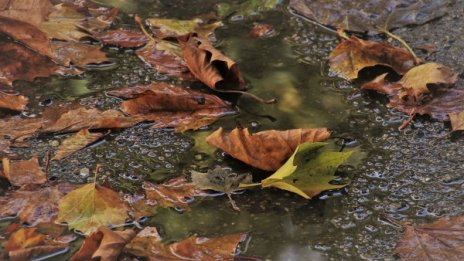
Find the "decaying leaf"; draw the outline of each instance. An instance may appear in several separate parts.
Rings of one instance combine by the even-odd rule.
[[[376,32],[378,27],[384,28],[388,30],[409,25],[417,25],[422,24],[446,14],[446,1],[440,0],[375,0],[363,1],[341,0],[290,0],[289,7],[299,14],[318,23],[335,28],[342,28],[346,30],[362,32]]]
[[[26,110],[28,102],[28,98],[24,96],[20,95],[10,95],[0,91],[0,109],[7,109],[17,111],[22,111]]]
[[[9,260],[16,261],[24,261],[29,260],[59,251],[67,248],[67,244],[54,242],[52,240],[48,240],[46,235],[42,234],[39,234],[36,232],[37,228],[21,228],[11,234],[5,246],[5,253],[9,258]]]
[[[207,23],[199,18],[194,19],[190,20],[182,20],[162,18],[150,18],[145,21],[148,23],[159,39],[168,38],[176,38],[181,36],[185,36],[191,33],[197,34],[200,38],[207,39],[214,39],[214,30],[219,27],[223,25],[222,22],[219,21],[211,23]]]
[[[450,113],[449,116],[452,128],[452,131],[460,131],[464,130],[464,111],[460,111],[462,112],[458,112]]]
[[[53,158],[55,160],[60,160],[66,157],[79,150],[84,148],[88,145],[96,141],[101,138],[105,134],[97,132],[90,133],[88,129],[82,129],[74,135],[64,140],[58,148],[57,152]]]
[[[462,260],[464,257],[464,216],[457,216],[455,217],[444,217],[432,223],[419,225],[404,224],[404,227],[406,231],[402,238],[397,243],[395,252],[405,261],[434,260]]]
[[[119,225],[124,224],[128,215],[128,208],[120,198],[118,193],[110,189],[91,182],[74,190],[69,193],[59,201],[59,208],[58,217],[56,221],[58,223],[66,222],[69,228],[72,229],[78,230],[88,235],[92,233],[102,226],[113,225]]]
[[[245,80],[241,76],[239,69],[236,63],[211,45],[208,41],[192,35],[180,40],[180,45],[182,49],[183,57],[191,73],[199,80],[208,86],[213,89],[236,90],[244,90],[246,86]]]
[[[271,10],[275,8],[278,4],[282,2],[281,0],[248,0],[250,1],[245,1],[238,4],[221,3],[217,5],[217,11],[219,16],[222,17],[232,16],[236,19],[240,18],[245,19],[255,16],[259,15],[260,12]]]
[[[22,141],[30,137],[40,129],[44,121],[40,118],[26,118],[26,119],[18,117],[11,117],[4,119],[0,119],[0,124],[3,128],[0,128],[0,140],[3,140],[5,137],[11,141]]]
[[[331,53],[329,59],[329,63],[331,72],[338,75],[343,78],[350,80],[356,79],[360,71],[365,68],[380,65],[391,67],[395,71],[402,76],[417,64],[416,59],[406,50],[402,48],[398,48],[386,43],[380,42],[366,41],[353,36],[350,38],[342,41]]]
[[[283,131],[270,130],[259,132],[251,135],[247,129],[236,128],[229,133],[223,132],[225,131],[221,128],[206,138],[208,143],[224,151],[233,157],[242,161],[254,167],[268,171],[274,171],[280,168],[285,161],[290,157],[299,144],[307,142],[315,142],[324,141],[328,139],[330,135],[329,131],[325,128],[317,129],[295,129]]]
[[[12,161],[7,158],[3,158],[2,162],[3,168],[3,174],[13,186],[21,186],[29,184],[42,184],[48,181],[45,173],[40,165],[37,157],[33,157],[28,160],[18,160]]]
[[[102,33],[94,34],[94,37],[104,44],[107,45],[116,46],[124,48],[137,48],[145,45],[148,41],[147,37],[143,34],[139,32],[132,31],[121,29],[116,29],[114,30],[109,30]]]
[[[125,247],[124,251],[132,254],[136,256],[148,258],[148,260],[200,260],[204,261],[227,260],[233,260],[238,244],[245,239],[246,234],[236,234],[228,235],[217,238],[209,238],[193,236],[176,243],[168,244],[163,244],[155,228],[150,227],[146,227]]]
[[[8,191],[4,196],[0,197],[0,218],[19,217],[19,221],[22,223],[26,223],[31,226],[36,226],[41,223],[53,223],[58,214],[58,202],[62,197],[75,188],[75,186],[67,183],[63,183],[44,187],[39,187],[29,190],[27,188],[23,188],[13,191]]]
[[[261,182],[262,187],[275,187],[295,193],[307,199],[315,196],[326,190],[342,188],[348,184],[335,185],[330,183],[337,177],[334,175],[338,167],[346,161],[351,156],[352,152],[333,152],[320,150],[327,144],[318,142],[316,143],[306,143],[300,144],[293,154],[283,166],[272,175]]]
[[[248,35],[252,38],[259,38],[270,37],[275,34],[275,32],[274,28],[271,24],[259,23],[254,23],[252,28]]]
[[[130,229],[122,231],[113,231],[106,227],[100,227],[98,230],[87,237],[78,252],[73,255],[70,260],[73,261],[82,261],[95,260],[108,261],[117,260],[125,245],[131,241],[135,237],[136,233],[135,231]]]
[[[175,208],[179,208],[183,210],[190,210],[188,203],[196,196],[200,196],[205,194],[202,191],[198,190],[193,183],[189,183],[184,177],[180,177],[169,180],[168,182],[161,184],[154,184],[147,182],[144,183],[143,188],[145,189],[146,197],[149,200],[153,202],[154,206],[158,206],[166,208],[172,207]]]
[[[84,67],[89,64],[99,64],[104,63],[109,61],[105,53],[100,50],[100,46],[92,45],[88,44],[67,42],[57,41],[53,41],[51,46],[53,51],[54,57],[55,62],[59,63],[60,65],[69,66],[71,63],[79,67]]]
[[[20,21],[26,22],[36,26],[39,25],[47,19],[48,15],[52,12],[53,6],[49,0],[24,0],[16,1],[4,0],[0,0],[0,16],[11,18]]]

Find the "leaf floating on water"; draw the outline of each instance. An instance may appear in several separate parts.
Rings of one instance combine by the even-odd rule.
[[[462,260],[464,256],[464,216],[457,216],[455,217],[443,217],[432,223],[417,225],[405,224],[404,227],[406,231],[402,238],[397,243],[395,251],[403,261],[428,260]]]
[[[0,91],[0,109],[7,109],[15,111],[23,111],[27,109],[27,105],[29,100],[27,97],[20,95],[12,95],[6,94]]]
[[[405,49],[394,47],[389,44],[381,42],[365,41],[354,36],[344,40],[330,53],[329,62],[331,72],[338,75],[343,78],[350,80],[356,79],[360,71],[365,68],[380,65],[391,67],[395,71],[402,76],[417,64],[416,59]]]
[[[197,34],[200,38],[205,39],[214,39],[214,30],[223,25],[222,22],[218,21],[210,23],[208,23],[199,18],[191,20],[182,20],[162,18],[150,18],[145,21],[148,23],[159,39],[170,38],[175,38],[188,35],[188,34],[193,33]]]
[[[307,199],[311,198],[319,194],[323,191],[333,189],[340,189],[348,184],[335,185],[330,183],[336,178],[335,173],[338,167],[346,161],[351,156],[352,152],[333,152],[320,150],[327,144],[323,143],[305,143],[299,145],[293,154],[281,168],[272,175],[261,182],[262,187],[275,187],[295,193]]]
[[[66,222],[69,228],[72,229],[78,230],[88,235],[92,233],[102,226],[115,225],[123,225],[128,217],[128,208],[120,198],[118,193],[110,189],[94,183],[90,183],[73,190],[60,200],[58,216],[56,223]]]
[[[254,167],[268,171],[274,171],[280,168],[283,164],[292,154],[299,144],[307,142],[313,142],[324,141],[328,139],[330,135],[329,131],[325,128],[317,129],[295,129],[283,131],[271,130],[250,134],[247,128],[243,129],[236,128],[229,133],[223,132],[225,131],[221,128],[207,137],[207,142],[229,154],[233,157],[242,161]]]
[[[85,147],[101,138],[105,134],[101,133],[90,133],[88,129],[83,129],[72,136],[64,140],[58,148],[56,155],[52,158],[55,160],[60,160]]]
[[[410,25],[420,25],[442,16],[446,14],[446,1],[440,0],[411,1],[411,0],[373,0],[363,1],[341,0],[290,0],[289,7],[299,14],[320,24],[336,28],[341,28],[349,31],[368,32],[377,32],[377,27],[385,28],[387,30]]]
[[[37,157],[32,157],[31,159],[27,160],[12,161],[7,158],[3,158],[2,162],[3,168],[3,174],[13,186],[21,186],[29,184],[42,184],[47,182],[47,178],[45,173],[40,165]]]

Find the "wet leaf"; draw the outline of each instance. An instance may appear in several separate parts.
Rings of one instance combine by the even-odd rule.
[[[116,46],[124,48],[137,48],[145,45],[148,41],[147,37],[141,33],[122,29],[117,29],[113,30],[109,30],[105,32],[96,34],[95,33],[94,37],[104,44],[107,45]]]
[[[460,131],[464,130],[464,111],[456,113],[457,112],[451,113],[449,115],[449,116],[452,128],[452,131]]]
[[[53,223],[58,214],[58,203],[61,198],[76,187],[74,185],[63,183],[50,186],[34,188],[30,190],[26,188],[22,188],[14,191],[9,191],[2,197],[0,197],[0,218],[14,217],[18,216],[21,223],[26,223],[30,226],[36,226],[41,223]]]
[[[429,21],[442,16],[446,14],[446,1],[440,0],[411,1],[409,0],[378,0],[362,1],[340,0],[290,0],[289,6],[297,13],[320,24],[327,25],[334,28],[342,28],[349,31],[368,32],[376,32],[378,27],[387,29],[388,30],[400,27],[423,24]]]
[[[347,40],[343,40],[331,53],[329,59],[329,63],[331,72],[338,75],[343,78],[350,80],[356,79],[360,71],[365,68],[380,65],[391,67],[395,71],[402,76],[417,64],[416,59],[405,49],[394,47],[389,44],[381,42],[365,41],[354,36]]]
[[[233,16],[234,20],[242,19],[246,19],[250,17],[257,16],[262,12],[274,9],[278,4],[282,2],[281,0],[248,0],[237,4],[221,3],[217,5],[217,11],[219,16],[222,17]]]
[[[28,98],[24,96],[20,95],[11,95],[4,93],[0,91],[0,109],[7,109],[17,111],[23,111],[27,109],[26,105],[28,104]]]
[[[95,260],[108,261],[117,260],[125,245],[131,241],[135,237],[136,233],[134,230],[113,231],[108,228],[104,227],[100,227],[98,230],[87,237],[78,252],[77,252],[71,257],[70,261],[80,261]]]
[[[244,90],[246,86],[245,80],[242,77],[236,63],[216,49],[206,40],[191,35],[180,41],[183,56],[190,71],[196,78],[208,86],[213,89]]]
[[[124,224],[128,215],[128,210],[125,204],[120,198],[118,193],[110,189],[94,183],[90,183],[82,186],[74,190],[69,193],[59,201],[59,209],[57,223],[66,222],[69,228],[72,229],[78,230],[88,235],[92,233],[102,226],[115,225],[119,225]]]
[[[209,169],[207,173],[203,173],[195,171],[191,171],[192,181],[194,183],[195,187],[201,190],[212,190],[229,194],[242,189],[238,187],[242,183],[246,184],[252,182],[252,177],[249,173],[242,174],[238,174],[231,171],[233,169],[217,166],[213,169]]]
[[[191,202],[194,197],[204,195],[202,191],[198,190],[193,183],[189,183],[184,177],[179,177],[169,180],[168,182],[161,184],[153,184],[148,182],[144,182],[143,188],[145,189],[146,197],[149,201],[153,202],[152,205],[167,208],[171,207],[174,208],[179,208],[183,210],[190,210],[188,203]]]
[[[88,44],[67,42],[58,41],[54,41],[52,44],[52,48],[55,59],[54,60],[61,65],[68,66],[72,63],[72,64],[82,68],[89,64],[99,64],[104,63],[109,61],[105,52],[101,51],[99,46],[92,45]]]
[[[409,261],[416,260],[461,260],[464,256],[464,216],[457,216],[455,217],[444,217],[432,223],[419,225],[405,224],[404,227],[406,231],[402,238],[397,243],[395,251],[401,258],[401,260]]]
[[[41,118],[32,118],[26,119],[18,117],[11,117],[4,119],[0,119],[0,124],[3,128],[0,128],[0,140],[4,140],[6,137],[10,141],[18,141],[20,142],[30,137],[35,133],[42,127],[43,121]]]
[[[179,242],[168,244],[163,244],[155,228],[150,227],[146,227],[125,247],[124,251],[137,256],[148,258],[148,260],[200,260],[204,261],[225,260],[233,260],[238,245],[246,236],[246,234],[236,234],[228,235],[216,238],[211,238],[192,236]]]
[[[261,38],[270,37],[274,35],[275,33],[274,27],[270,24],[260,23],[254,23],[252,30],[249,32],[249,36],[253,38]]]
[[[88,129],[82,129],[74,135],[64,140],[58,148],[57,152],[53,158],[55,160],[60,160],[83,148],[96,141],[106,134],[102,133],[94,132],[96,133],[90,133]]]
[[[262,187],[275,187],[295,193],[307,199],[311,198],[319,194],[323,191],[333,189],[340,189],[348,184],[335,185],[330,183],[336,178],[335,173],[338,167],[346,161],[351,156],[352,152],[333,152],[320,150],[327,144],[323,143],[305,143],[299,145],[293,154],[283,166],[272,175],[261,182]]]
[[[182,20],[162,18],[150,18],[145,21],[151,26],[158,39],[169,38],[176,38],[181,36],[185,36],[191,33],[197,34],[200,38],[207,39],[214,39],[214,30],[219,27],[223,25],[222,22],[218,21],[212,23],[208,23],[199,18],[191,20]]]
[[[324,141],[328,139],[330,135],[327,129],[323,128],[319,129],[295,129],[283,131],[270,130],[266,131],[262,131],[251,135],[247,129],[241,129],[237,128],[228,133],[224,132],[225,131],[221,128],[207,137],[207,142],[229,154],[233,157],[242,161],[254,167],[268,171],[274,171],[280,168],[284,163],[292,154],[299,144],[307,142],[313,142]]]
[[[42,184],[48,181],[45,173],[40,165],[37,157],[33,157],[28,160],[18,160],[12,161],[7,158],[3,158],[2,162],[3,168],[3,174],[13,186],[21,186],[29,184]]]
[[[6,17],[24,22],[26,22],[36,26],[47,20],[48,15],[52,12],[53,6],[49,0],[22,0],[18,1],[4,0],[0,0],[0,16]]]
[[[6,253],[11,261],[22,261],[31,260],[35,258],[56,252],[67,248],[67,244],[54,242],[50,240],[48,240],[46,235],[36,233],[37,228],[21,228],[16,231],[12,233],[7,242],[5,248]]]

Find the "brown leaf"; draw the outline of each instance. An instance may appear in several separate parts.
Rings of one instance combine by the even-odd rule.
[[[137,48],[147,44],[148,40],[146,36],[141,33],[122,29],[118,29],[114,30],[109,30],[105,32],[96,34],[95,33],[94,37],[104,44],[107,45],[116,46],[124,48]]]
[[[17,111],[22,111],[26,110],[26,106],[28,103],[28,98],[24,96],[20,95],[10,95],[0,91],[0,109],[3,109],[1,108]]]
[[[143,187],[145,189],[146,197],[148,201],[153,202],[152,205],[167,208],[171,207],[176,208],[180,208],[184,210],[190,210],[188,204],[193,197],[203,195],[205,194],[202,191],[195,188],[194,184],[189,182],[183,177],[179,177],[170,180],[165,183],[156,185],[148,182],[144,182]]]
[[[9,191],[2,197],[0,197],[0,217],[2,218],[18,216],[21,223],[27,222],[26,223],[31,226],[35,226],[41,223],[53,223],[57,216],[58,210],[58,201],[76,186],[66,183],[65,183],[44,187],[40,187],[29,190],[27,188],[23,188],[13,191]]]
[[[236,249],[238,245],[246,236],[246,234],[236,234],[228,235],[216,238],[211,238],[192,236],[179,242],[168,244],[162,244],[159,236],[155,228],[150,227],[146,227],[125,247],[124,251],[134,255],[144,257],[151,261],[152,260],[200,260],[204,261],[225,260],[233,260],[235,255]]]
[[[450,113],[449,116],[452,128],[452,131],[460,131],[464,130],[464,111],[460,111],[462,112],[458,112]]]
[[[67,69],[56,64],[49,58],[36,53],[29,49],[13,42],[0,42],[0,83],[8,85],[12,85],[13,81],[18,80],[32,81],[38,77],[48,77],[52,75],[58,74],[62,75],[67,74],[79,74],[79,71]]]
[[[391,67],[395,71],[402,76],[417,64],[416,59],[405,49],[394,47],[389,44],[381,42],[365,41],[354,36],[353,35],[350,39],[342,41],[331,53],[329,59],[330,71],[342,77],[349,80],[357,79],[359,71],[365,68],[380,65]]]
[[[7,158],[3,158],[2,162],[3,168],[3,174],[13,186],[21,186],[29,184],[42,184],[48,181],[47,180],[46,174],[43,169],[40,165],[37,157],[32,157],[31,159],[27,160],[11,161]]]
[[[315,142],[324,141],[328,139],[330,135],[329,131],[325,128],[317,129],[295,129],[283,131],[270,130],[266,131],[262,131],[251,135],[247,129],[236,128],[227,134],[221,127],[205,139],[209,144],[218,148],[229,154],[233,157],[242,161],[254,167],[268,171],[274,171],[280,168],[283,164],[292,154],[299,144],[307,142]]]
[[[252,38],[261,38],[268,37],[272,36],[275,32],[274,27],[270,24],[268,24],[254,23],[253,27],[249,33],[248,35]]]
[[[371,90],[388,95],[389,96],[398,95],[400,90],[401,90],[401,85],[395,83],[391,83],[386,80],[388,73],[384,73],[384,74],[378,76],[373,80],[369,82],[362,85],[361,89],[367,90]]]
[[[52,12],[53,6],[49,0],[17,0],[13,1],[9,0],[0,0],[0,16],[6,17],[25,22],[29,23],[33,25],[38,26],[47,19],[48,15]]]
[[[28,118],[24,119],[19,117],[12,117],[4,119],[0,119],[0,125],[2,126],[0,129],[0,141],[6,138],[13,141],[22,141],[30,137],[40,129],[42,125],[43,121],[41,118]]]
[[[130,229],[122,231],[113,231],[108,228],[104,227],[100,227],[98,231],[94,233],[87,237],[78,252],[73,255],[70,260],[73,261],[82,261],[95,260],[108,261],[117,260],[125,245],[131,241],[136,235],[135,231]]]
[[[432,223],[424,224],[417,226],[409,224],[405,224],[405,234],[397,243],[395,252],[401,257],[401,260],[406,260],[410,261],[417,260],[462,260],[464,257],[464,216],[458,216],[456,217],[444,217]]]
[[[60,160],[85,147],[101,138],[105,134],[96,132],[97,133],[90,133],[88,129],[82,129],[74,135],[64,140],[58,148],[57,152],[53,158],[53,160]]]
[[[214,40],[214,30],[223,25],[221,21],[217,21],[210,23],[205,22],[202,18],[198,18],[191,20],[183,20],[160,18],[150,18],[146,20],[146,21],[159,39],[170,38],[175,38],[188,35],[188,34],[193,33],[197,34],[201,38]]]
[[[184,37],[187,39],[180,39],[180,43],[182,50],[183,56],[190,71],[196,78],[208,86],[213,89],[244,90],[246,86],[245,80],[242,77],[236,63],[216,49],[206,40],[191,35],[188,37]]]
[[[55,62],[59,63],[60,65],[69,66],[71,63],[77,66],[82,68],[89,64],[100,64],[109,61],[106,55],[106,53],[101,51],[99,46],[92,45],[88,44],[67,42],[57,41],[52,41],[52,48]]]

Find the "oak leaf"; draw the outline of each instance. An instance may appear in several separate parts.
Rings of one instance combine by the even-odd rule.
[[[47,182],[47,178],[45,173],[40,165],[37,157],[33,157],[28,160],[18,160],[12,161],[7,158],[3,158],[2,162],[3,168],[3,174],[13,186],[21,186],[29,184],[42,184]]]
[[[60,160],[66,157],[79,150],[84,148],[104,136],[104,134],[96,132],[91,134],[88,129],[82,129],[74,135],[64,140],[58,148],[57,152],[53,158],[53,160]]]
[[[407,223],[404,225],[405,233],[401,239],[397,243],[395,251],[401,258],[401,260],[409,261],[418,260],[462,260],[464,257],[464,216],[457,216],[455,217],[443,217],[436,221],[431,223],[419,225],[414,225]]]
[[[0,109],[7,109],[17,111],[22,111],[26,110],[29,99],[27,97],[20,95],[11,95],[0,91]]]
[[[283,164],[292,154],[299,144],[307,142],[313,142],[324,141],[328,139],[330,135],[329,131],[325,128],[315,129],[295,129],[283,131],[269,130],[252,134],[246,129],[237,128],[228,133],[224,132],[223,128],[220,128],[205,139],[209,144],[219,148],[233,157],[242,161],[254,167],[268,171],[274,171],[280,168]]]

